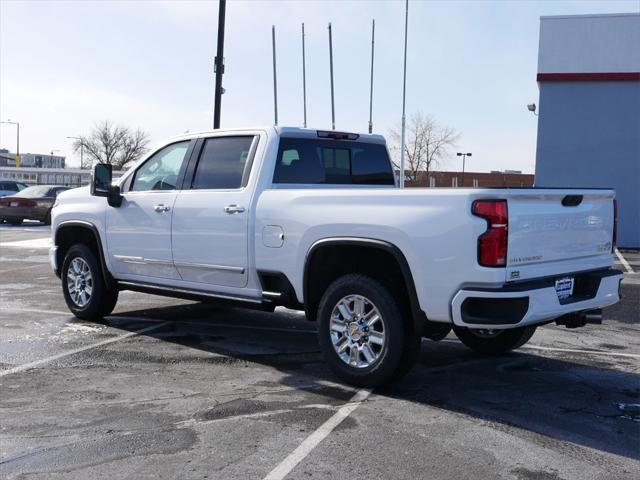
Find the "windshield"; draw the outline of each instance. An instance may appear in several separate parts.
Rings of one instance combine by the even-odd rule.
[[[24,198],[35,198],[42,197],[46,197],[51,188],[50,186],[31,186],[33,187],[28,187],[20,191],[18,195]]]

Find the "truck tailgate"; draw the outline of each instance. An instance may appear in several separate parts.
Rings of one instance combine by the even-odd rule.
[[[581,270],[598,264],[600,259],[610,263],[614,219],[613,190],[602,190],[535,189],[530,191],[514,192],[508,198],[508,210],[509,218],[507,267],[509,271],[518,266],[518,275],[510,274],[509,279],[528,277],[531,275],[519,275],[531,268],[539,277],[541,273],[552,275],[577,263],[571,260],[580,259]],[[584,261],[590,258],[595,262]]]

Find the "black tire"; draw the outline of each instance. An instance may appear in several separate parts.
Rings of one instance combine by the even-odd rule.
[[[61,273],[62,288],[65,300],[70,311],[77,317],[84,320],[98,320],[111,313],[115,307],[118,297],[118,290],[114,288],[107,288],[103,279],[102,270],[94,252],[86,244],[75,244],[68,251],[63,262]],[[68,282],[69,268],[72,262],[76,258],[80,259],[85,262],[91,275],[92,290],[90,296],[86,305],[80,305],[72,299],[72,295],[69,290]]]
[[[489,355],[500,355],[520,347],[527,343],[536,331],[536,325],[516,328],[497,331],[496,335],[486,336],[482,336],[467,328],[454,327],[454,331],[456,335],[464,345],[478,353]]]
[[[23,219],[21,218],[11,218],[6,221],[11,225],[16,226],[23,224]]]
[[[46,225],[51,225],[51,209],[49,209],[46,214],[43,220],[43,223]]]
[[[318,310],[318,339],[324,358],[335,375],[347,383],[362,387],[374,387],[399,378],[410,370],[419,354],[421,337],[414,333],[409,319],[403,319],[400,307],[388,289],[370,277],[358,274],[348,274],[334,281],[326,290],[320,302]],[[384,322],[384,344],[377,353],[377,358],[367,367],[355,367],[343,361],[334,348],[331,335],[331,313],[340,300],[351,295],[360,295],[366,298],[377,308]]]

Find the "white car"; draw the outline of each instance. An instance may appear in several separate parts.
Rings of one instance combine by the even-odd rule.
[[[616,226],[614,191],[606,189],[398,189],[383,136],[294,128],[267,128],[219,130],[179,137],[147,156],[112,186],[110,165],[97,165],[91,187],[62,193],[53,210],[51,263],[61,280],[65,299],[74,316],[91,320],[112,312],[120,290],[132,290],[176,297],[226,302],[267,310],[280,305],[305,311],[307,319],[318,322],[319,341],[327,362],[338,376],[351,384],[372,386],[387,382],[407,371],[418,355],[421,336],[439,340],[452,330],[465,345],[484,354],[500,354],[527,343],[537,326],[551,322],[573,327],[601,321],[601,308],[618,302],[622,273],[611,268]]]

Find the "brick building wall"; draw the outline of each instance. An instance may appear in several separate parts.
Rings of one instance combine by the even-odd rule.
[[[417,182],[407,179],[405,185],[409,187],[469,187],[476,188],[499,187],[533,187],[534,183],[534,174],[528,174],[509,172],[465,172],[464,177],[464,186],[462,172],[450,171],[436,171],[432,172],[418,172]]]

